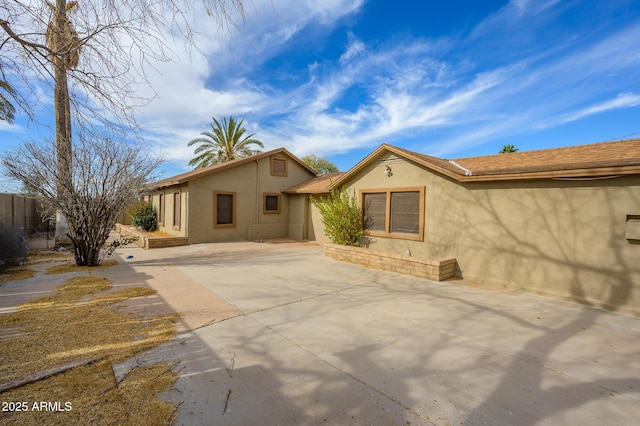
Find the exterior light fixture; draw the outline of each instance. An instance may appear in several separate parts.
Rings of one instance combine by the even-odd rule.
[[[388,177],[392,176],[392,170],[389,166],[385,166],[384,174]]]

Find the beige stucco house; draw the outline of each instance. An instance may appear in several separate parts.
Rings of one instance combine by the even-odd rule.
[[[456,259],[458,274],[468,281],[499,287],[515,288],[570,299],[597,306],[640,313],[640,139],[452,160],[445,160],[386,145],[381,146],[347,172],[333,177],[330,183],[320,177],[287,190],[294,199],[308,193],[322,194],[337,186],[345,187],[357,196],[364,213],[364,221],[369,237],[369,249],[419,257]],[[318,211],[311,205],[308,219],[309,237],[326,243]]]
[[[158,213],[159,229],[174,236],[187,237],[188,243],[216,242],[236,240],[256,240],[291,236],[303,240],[303,220],[297,211],[298,205],[291,206],[288,195],[282,192],[287,188],[316,176],[316,172],[284,148],[280,148],[229,162],[195,170],[159,181],[149,186],[152,202]],[[295,217],[297,221],[291,222],[290,217]]]
[[[347,172],[318,176],[288,151],[281,149],[163,180],[154,185],[153,202],[160,213],[161,229],[173,234],[187,236],[190,243],[221,241],[236,239],[254,240],[286,236],[311,241],[328,242],[319,212],[309,200],[309,196],[326,196],[332,188],[343,187],[355,194],[362,208],[369,251],[389,253],[406,258],[455,259],[456,273],[467,281],[493,287],[521,289],[612,309],[619,309],[640,315],[640,139],[543,150],[449,160],[437,158],[384,144]],[[287,164],[282,174],[282,162]]]

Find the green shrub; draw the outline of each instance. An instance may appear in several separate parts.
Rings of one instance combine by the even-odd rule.
[[[16,230],[15,228],[0,224],[0,271],[3,271],[12,266],[14,266],[26,260],[28,253],[28,248],[24,239]]]
[[[356,246],[360,246],[363,234],[362,215],[355,193],[350,196],[345,189],[333,189],[329,197],[311,197],[311,201],[318,209],[321,213],[326,235],[336,244]]]
[[[157,215],[156,211],[151,203],[142,202],[133,205],[128,208],[127,213],[132,225],[146,232],[151,232],[157,230]]]

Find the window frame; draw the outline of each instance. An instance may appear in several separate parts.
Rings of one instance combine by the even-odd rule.
[[[176,230],[180,230],[181,220],[181,191],[173,191],[173,216],[172,229]],[[176,208],[177,205],[177,210]]]
[[[282,198],[280,193],[263,193],[263,214],[280,214],[281,212],[281,202]],[[267,210],[267,198],[269,197],[277,197],[277,209],[275,210]]]
[[[270,160],[270,174],[273,176],[280,176],[287,177],[288,175],[288,162],[287,158],[282,157],[278,157],[272,156]],[[274,163],[277,161],[284,161],[284,172],[280,173],[275,171],[274,168]]]
[[[364,230],[365,235],[379,237],[411,240],[420,241],[424,241],[424,215],[425,209],[424,205],[425,187],[421,186],[418,187],[404,187],[392,188],[370,189],[360,189],[359,192],[363,224],[365,221],[365,207],[364,202],[365,194],[373,194],[380,193],[385,194],[384,231],[374,231]],[[393,193],[408,193],[410,192],[418,192],[419,196],[418,225],[418,234],[413,234],[391,232],[391,202]]]
[[[236,192],[220,191],[214,191],[213,196],[213,228],[232,228],[236,227],[236,210],[237,212],[236,203],[237,199]],[[232,223],[218,224],[218,195],[232,195]]]

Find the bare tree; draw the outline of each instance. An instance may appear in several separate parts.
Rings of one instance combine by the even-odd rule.
[[[235,25],[235,17],[244,18],[243,0],[203,0],[196,2],[173,0],[87,0],[83,2],[60,0],[40,2],[17,1],[3,2],[0,7],[0,25],[6,36],[0,40],[1,67],[3,74],[11,74],[32,89],[31,99],[38,99],[38,91],[32,81],[44,81],[53,85],[57,149],[53,158],[57,158],[57,199],[65,198],[65,190],[71,196],[74,183],[71,179],[72,159],[72,120],[84,134],[98,133],[107,125],[112,132],[119,129],[134,134],[138,128],[134,114],[136,108],[150,101],[137,95],[141,83],[149,83],[145,68],[158,62],[171,60],[168,35],[173,31],[181,33],[189,47],[195,47],[195,32],[192,25],[198,9],[202,8],[216,20],[218,31],[222,32]],[[66,216],[67,221],[75,220]]]
[[[9,153],[2,159],[2,163],[10,176],[21,181],[42,195],[49,207],[61,212],[68,220],[69,231],[67,235],[73,243],[76,265],[97,266],[100,260],[100,249],[106,241],[119,213],[123,211],[129,203],[139,195],[138,191],[154,177],[153,172],[162,160],[148,155],[149,150],[141,149],[113,139],[90,140],[79,136],[73,145],[69,186],[64,189],[64,196],[58,196],[59,170],[55,162],[51,161],[57,150],[57,144],[53,139],[39,144],[29,142]]]
[[[67,89],[74,122],[83,126],[95,124],[97,118],[101,126],[107,123],[126,127],[128,131],[137,128],[134,113],[137,108],[146,104],[151,99],[140,96],[140,85],[149,84],[146,70],[161,61],[171,61],[171,35],[179,34],[188,49],[197,49],[197,38],[202,35],[195,30],[196,15],[209,14],[220,37],[236,25],[237,21],[245,18],[242,0],[110,0],[87,0],[80,2],[57,0],[53,1],[4,1],[0,7],[0,25],[6,36],[0,40],[0,53],[2,57],[2,67],[5,73],[24,82],[24,86],[32,88],[31,99],[34,103],[40,99],[33,80],[48,82],[64,91],[64,73],[68,81]],[[63,113],[57,126],[66,126]],[[64,107],[56,104],[56,109]]]

